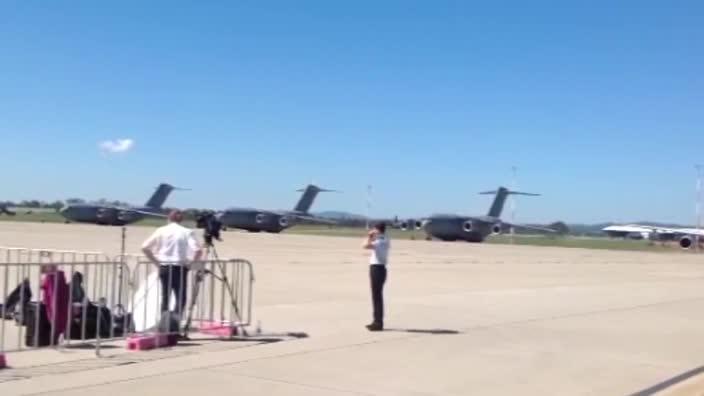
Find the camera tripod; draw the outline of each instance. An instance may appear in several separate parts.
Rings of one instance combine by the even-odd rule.
[[[193,313],[198,300],[200,286],[206,275],[210,275],[214,278],[222,282],[227,291],[230,298],[230,304],[236,316],[237,323],[241,323],[242,319],[239,309],[236,295],[230,283],[223,263],[219,258],[211,237],[207,234],[204,239],[206,249],[203,261],[207,262],[212,258],[219,271],[219,275],[206,268],[200,269],[195,273],[187,319],[184,329],[184,337],[187,338],[189,333],[192,320]],[[241,328],[242,333],[246,336],[247,334],[245,329]]]

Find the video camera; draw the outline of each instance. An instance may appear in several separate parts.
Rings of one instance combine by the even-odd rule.
[[[214,212],[207,212],[199,214],[196,218],[196,222],[197,228],[201,228],[204,229],[204,238],[206,245],[212,245],[213,240],[222,241],[220,233],[222,228],[222,224],[216,217]]]

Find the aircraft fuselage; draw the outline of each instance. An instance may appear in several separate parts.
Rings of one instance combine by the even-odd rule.
[[[95,224],[120,226],[130,224],[140,220],[145,217],[142,214],[131,212],[110,207],[106,207],[98,205],[69,205],[61,210],[60,214],[69,221],[81,223],[91,223]],[[149,210],[149,208],[140,208],[140,210]]]
[[[109,225],[120,226],[133,223],[153,214],[162,218],[162,207],[169,195],[176,187],[166,183],[162,183],[157,186],[156,191],[152,194],[144,206],[140,207],[115,207],[89,203],[68,205],[60,210],[60,214],[70,222],[89,223],[104,225]]]
[[[217,215],[217,219],[222,223],[223,227],[241,229],[253,232],[264,231],[274,233],[278,233],[294,225],[301,217],[310,218],[309,210],[312,206],[315,199],[320,192],[333,191],[331,190],[322,189],[314,185],[310,184],[303,189],[299,190],[302,194],[299,200],[292,210],[288,211],[280,211],[262,210],[254,208],[230,208],[220,212]]]
[[[488,221],[480,220],[475,217],[444,215],[435,215],[429,217],[422,226],[423,229],[428,237],[449,241],[461,240],[471,242],[483,242],[487,236],[500,233],[500,220]]]
[[[246,230],[252,232],[264,231],[267,232],[278,233],[290,227],[293,219],[283,214],[254,209],[242,208],[232,208],[219,213],[217,217],[224,227]]]

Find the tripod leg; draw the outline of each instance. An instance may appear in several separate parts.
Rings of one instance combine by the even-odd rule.
[[[248,335],[245,329],[241,326],[242,318],[241,314],[239,310],[237,298],[232,286],[229,282],[226,271],[224,267],[222,262],[219,262],[219,268],[222,275],[223,281],[230,297],[230,303],[233,309],[237,319],[238,324],[240,324],[239,328],[241,329],[242,333],[246,336]]]
[[[206,257],[212,254],[216,261],[218,265],[221,276],[221,281],[225,286],[230,297],[230,303],[234,311],[237,318],[238,323],[242,323],[242,317],[238,307],[238,302],[235,294],[232,288],[232,285],[230,285],[228,276],[222,262],[219,258],[217,252],[213,244],[208,244],[207,247]],[[248,335],[246,331],[243,327],[240,327],[242,333],[246,336]]]
[[[196,304],[197,304],[197,300],[199,291],[200,283],[203,277],[199,270],[195,275],[193,285],[191,296],[191,302],[189,308],[187,319],[184,329],[184,337],[187,337],[191,326],[193,312]]]

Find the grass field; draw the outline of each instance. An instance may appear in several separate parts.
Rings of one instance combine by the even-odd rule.
[[[566,237],[553,237],[538,235],[516,235],[512,241],[509,235],[487,237],[486,243],[497,244],[508,244],[576,248],[622,250],[643,251],[664,252],[683,251],[674,245],[664,246],[660,244],[654,244],[647,241],[611,239],[607,238],[564,236]],[[320,226],[308,225],[300,225],[287,229],[284,233],[363,238],[365,230],[361,228]],[[27,213],[30,209],[20,209],[15,216],[0,215],[0,221],[40,222],[51,223],[62,223],[66,221],[59,213],[50,211],[34,211]],[[425,236],[423,232],[415,231],[403,232],[396,229],[388,230],[392,239],[413,239],[424,241]],[[135,223],[134,226],[158,226],[165,222],[161,219],[148,218]],[[194,222],[188,222],[184,225],[195,227]]]

